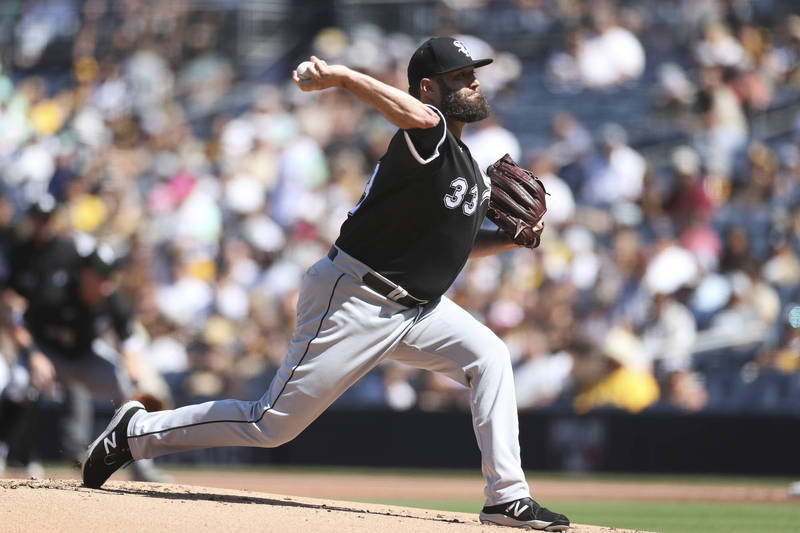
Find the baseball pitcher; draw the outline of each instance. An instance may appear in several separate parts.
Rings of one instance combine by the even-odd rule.
[[[544,190],[538,181],[504,157],[489,169],[496,183],[479,168],[460,137],[465,124],[486,118],[490,110],[476,77],[476,69],[491,63],[492,59],[473,59],[461,42],[444,36],[427,40],[415,51],[408,65],[409,94],[342,65],[330,65],[315,56],[292,73],[294,81],[303,92],[340,88],[349,91],[376,109],[399,128],[376,167],[359,202],[351,209],[330,252],[308,270],[303,280],[297,310],[297,325],[287,355],[265,394],[257,401],[223,400],[152,413],[136,402],[125,403],[116,413],[106,429],[89,448],[83,467],[83,484],[99,488],[113,472],[132,461],[193,449],[220,446],[278,446],[293,439],[357,380],[386,358],[444,374],[469,387],[474,430],[482,457],[486,502],[479,519],[484,522],[551,531],[568,530],[569,520],[533,501],[520,464],[517,411],[509,350],[495,334],[444,295],[468,259],[522,246],[537,247],[543,226]],[[499,226],[498,230],[480,229],[487,212]]]

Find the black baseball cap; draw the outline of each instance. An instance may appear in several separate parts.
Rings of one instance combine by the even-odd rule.
[[[427,40],[419,46],[410,59],[407,71],[409,86],[416,87],[421,79],[451,72],[469,67],[480,67],[492,63],[493,59],[473,59],[462,42],[450,37],[434,37]]]
[[[100,276],[106,278],[110,277],[122,267],[124,262],[108,244],[102,244],[97,247],[88,255],[83,258],[83,265],[92,270]]]

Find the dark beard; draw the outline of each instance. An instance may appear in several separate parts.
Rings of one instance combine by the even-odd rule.
[[[463,96],[458,92],[447,87],[443,84],[440,84],[443,94],[441,105],[441,111],[445,117],[464,123],[470,123],[479,121],[488,117],[490,113],[490,107],[484,95],[478,90],[479,99],[470,100]]]

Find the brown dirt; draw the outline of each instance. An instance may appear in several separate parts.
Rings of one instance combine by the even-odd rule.
[[[237,470],[197,469],[169,469],[174,484],[160,484],[125,482],[125,472],[118,473],[100,490],[81,488],[75,469],[49,468],[45,480],[12,479],[23,472],[10,471],[11,479],[0,479],[0,532],[58,531],[68,533],[103,531],[190,531],[194,530],[279,533],[328,532],[437,532],[441,531],[493,533],[516,530],[480,525],[476,513],[460,513],[351,502],[341,500],[475,500],[476,509],[480,505],[483,483],[481,476],[428,475],[372,472],[327,472],[277,469]],[[687,483],[644,481],[614,481],[575,479],[537,479],[535,475],[528,475],[537,500],[557,510],[559,499],[596,501],[607,500],[689,501],[799,503],[790,498],[785,487],[753,484]],[[597,526],[575,525],[570,533],[623,533],[627,531]]]
[[[487,533],[519,530],[481,525],[475,514],[425,510],[377,504],[358,503],[227,489],[174,484],[163,484],[110,481],[101,490],[82,488],[78,480],[69,479],[24,480],[0,479],[0,529],[8,533],[51,531],[67,533],[87,533],[113,530],[121,532],[147,531],[156,532],[193,531],[298,533],[309,531],[327,533],[368,533],[390,531],[394,533],[428,532]],[[634,533],[629,530],[593,526],[575,525],[570,531],[574,533]]]

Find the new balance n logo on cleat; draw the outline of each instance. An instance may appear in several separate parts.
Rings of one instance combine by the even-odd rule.
[[[506,513],[512,513],[515,518],[518,518],[521,513],[530,507],[526,504],[521,507],[520,506],[524,500],[519,500],[514,502],[506,509]]]
[[[105,430],[88,448],[86,458],[82,466],[83,485],[90,488],[99,488],[117,470],[131,463],[133,459],[127,443],[127,431],[130,420],[137,411],[145,409],[140,402],[131,401],[124,404],[117,410]]]
[[[107,437],[103,440],[106,453],[106,454],[110,454],[109,447],[110,445],[112,448],[116,448],[116,433],[112,433],[110,439]]]
[[[555,513],[540,505],[531,498],[527,497],[508,503],[484,507],[480,514],[481,523],[493,524],[528,529],[548,531],[566,531],[570,525],[569,519],[564,515]]]

